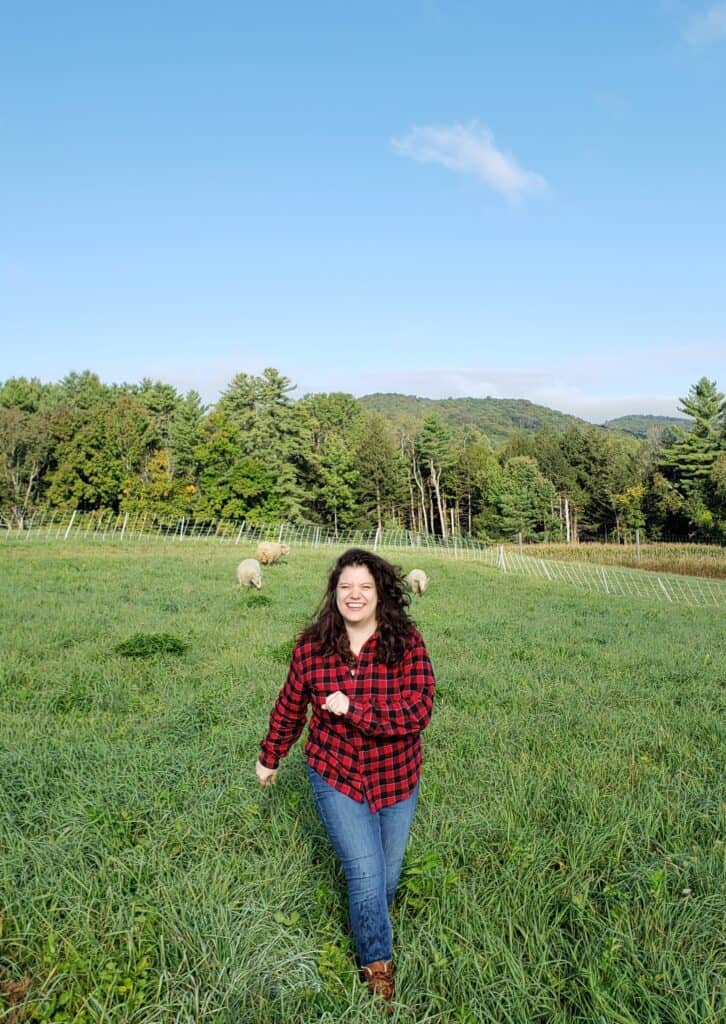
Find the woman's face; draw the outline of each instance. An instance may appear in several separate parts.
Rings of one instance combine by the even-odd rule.
[[[357,631],[369,627],[372,633],[376,627],[377,590],[374,578],[367,567],[360,565],[343,568],[336,589],[336,605],[347,627],[355,627]]]

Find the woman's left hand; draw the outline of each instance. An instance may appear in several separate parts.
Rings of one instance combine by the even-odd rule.
[[[337,716],[345,715],[348,711],[350,702],[348,696],[341,691],[336,691],[327,697],[322,708]]]

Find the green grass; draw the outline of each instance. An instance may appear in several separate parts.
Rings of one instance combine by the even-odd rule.
[[[313,612],[335,552],[294,550],[287,563],[266,570],[261,594],[237,588],[234,567],[248,551],[201,541],[166,546],[17,541],[0,548],[0,1008],[5,991],[6,1021],[215,1022],[222,1024],[359,1023],[382,1019],[420,1024],[715,1023],[725,1017],[724,683],[726,676],[723,612],[609,598],[476,566],[416,556],[431,577],[430,589],[412,607],[437,669],[435,718],[426,734],[424,780],[394,920],[398,991],[394,1015],[386,1019],[372,1006],[355,974],[342,877],[315,815],[299,741],[269,791],[259,788],[252,768],[296,633]],[[10,983],[30,979],[24,1002],[11,1006]]]

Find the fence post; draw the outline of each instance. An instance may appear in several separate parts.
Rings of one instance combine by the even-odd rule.
[[[64,540],[67,540],[74,522],[76,515],[77,510],[74,510],[72,514],[66,530],[64,536]]]
[[[129,517],[129,513],[127,512],[124,517],[124,519],[120,535],[120,539],[123,540]]]
[[[609,593],[609,590],[604,566],[601,566],[601,574],[603,582],[605,593]]]
[[[671,602],[673,600],[660,577],[657,577],[660,586],[668,601]]]
[[[499,545],[498,550],[498,568],[502,571],[506,573],[507,569],[503,545]]]

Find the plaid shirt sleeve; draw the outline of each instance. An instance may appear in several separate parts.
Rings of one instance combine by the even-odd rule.
[[[286,756],[292,746],[301,734],[306,721],[310,692],[301,669],[300,648],[298,644],[293,652],[287,678],[276,700],[270,715],[269,730],[261,745],[260,762],[267,768],[274,769],[278,767],[280,760]]]
[[[368,737],[390,738],[417,735],[429,724],[432,712],[435,685],[433,669],[422,639],[414,630],[402,660],[400,679],[394,691],[387,684],[386,673],[373,673],[367,693],[360,697],[356,695],[351,698],[346,720],[359,732]]]

